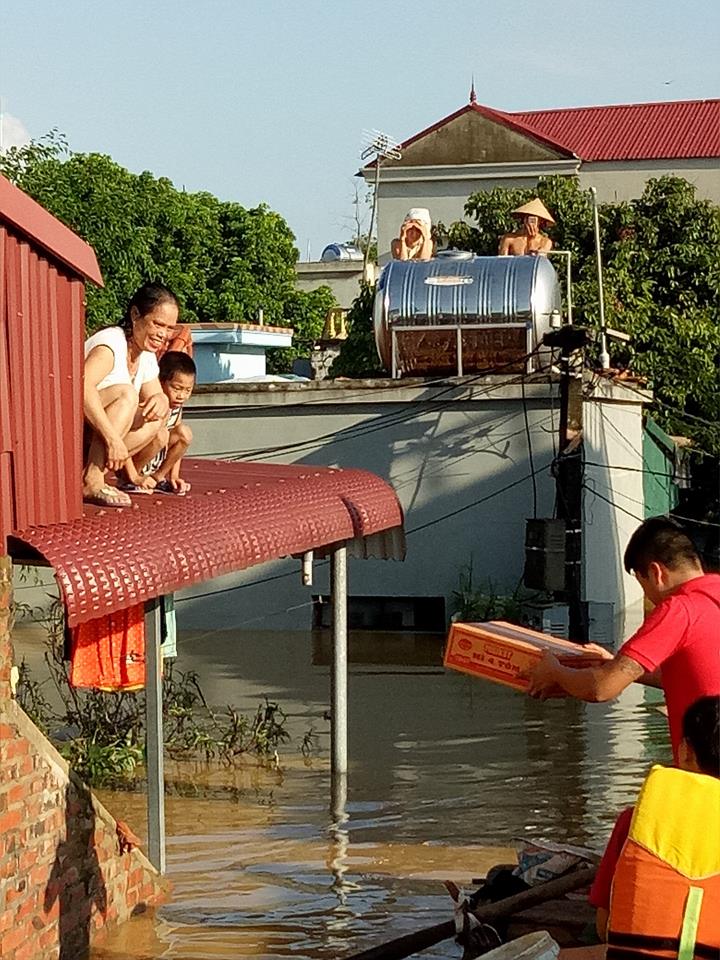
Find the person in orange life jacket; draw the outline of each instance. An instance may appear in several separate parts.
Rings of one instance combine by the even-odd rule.
[[[677,765],[684,770],[695,773],[700,773],[720,779],[720,696],[708,696],[698,700],[687,709],[682,720],[682,738],[679,745]],[[634,807],[623,810],[617,820],[598,869],[589,897],[590,902],[596,909],[596,929],[601,940],[606,940],[611,897],[612,882],[617,863],[630,830]],[[697,824],[696,829],[702,829],[702,824]]]
[[[547,653],[529,675],[529,694],[539,699],[566,694],[588,702],[602,702],[616,698],[633,680],[660,687],[665,694],[673,753],[676,765],[681,738],[682,718],[686,709],[700,697],[720,695],[720,574],[705,573],[694,544],[680,524],[668,517],[654,517],[645,521],[632,535],[624,555],[625,570],[636,575],[646,597],[655,607],[638,631],[622,646],[614,658],[600,665],[581,669],[563,667],[552,654]]]

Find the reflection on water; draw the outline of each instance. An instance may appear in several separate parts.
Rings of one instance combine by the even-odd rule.
[[[174,888],[170,901],[155,913],[127,922],[93,953],[94,960],[157,958],[339,957],[451,917],[450,901],[439,881],[448,877],[465,884],[508,856],[513,837],[533,836],[597,846],[603,843],[618,810],[632,800],[650,762],[667,759],[665,718],[647,705],[643,689],[628,691],[616,704],[591,706],[562,701],[540,704],[504,688],[441,670],[441,639],[384,634],[350,640],[350,777],[331,785],[328,767],[329,725],[324,715],[329,703],[327,642],[320,636],[219,633],[181,639],[179,669],[197,669],[207,698],[216,705],[234,703],[250,712],[263,694],[277,700],[288,714],[294,748],[312,727],[320,753],[308,765],[293,747],[278,771],[251,765],[239,771],[167,770],[172,783],[183,777],[191,783],[172,789],[167,801],[168,872]],[[108,807],[139,830],[144,826],[145,799],[137,795],[105,794]],[[456,946],[446,942],[423,957],[458,957]]]

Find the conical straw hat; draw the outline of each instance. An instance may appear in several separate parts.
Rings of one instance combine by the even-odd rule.
[[[511,212],[515,215],[519,215],[536,216],[550,224],[554,224],[556,222],[551,215],[545,206],[539,198],[534,198],[533,200],[519,207]]]

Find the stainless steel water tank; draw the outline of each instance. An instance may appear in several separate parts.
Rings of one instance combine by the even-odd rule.
[[[363,260],[363,252],[357,247],[351,244],[343,243],[333,243],[326,246],[322,252],[321,257],[321,261],[325,262],[342,261],[354,261]]]
[[[398,376],[408,372],[415,375],[440,374],[458,371],[458,353],[461,357],[460,371],[466,373],[497,369],[510,372],[526,369],[527,355],[537,348],[551,325],[551,316],[561,310],[560,286],[553,266],[545,256],[511,257],[481,257],[454,251],[427,261],[391,261],[382,271],[377,287],[374,308],[374,326],[377,349],[384,366]],[[536,354],[527,365],[533,370],[540,365]],[[393,364],[393,332],[395,341]]]

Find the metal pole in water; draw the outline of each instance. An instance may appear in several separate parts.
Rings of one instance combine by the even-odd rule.
[[[348,764],[347,737],[347,676],[348,668],[347,645],[347,548],[343,543],[334,550],[331,560],[331,593],[333,613],[333,656],[331,680],[331,775],[333,779],[347,774]]]
[[[593,208],[593,218],[598,284],[598,291],[601,337],[601,345],[600,362],[602,369],[607,370],[610,366],[610,359],[607,344],[605,316],[602,265],[599,214],[597,198],[597,190],[594,186],[590,188]]]
[[[162,875],[166,872],[165,818],[164,803],[164,762],[163,739],[162,697],[161,614],[160,598],[154,598],[146,602],[145,610],[146,674],[145,686],[146,702],[146,756],[148,791],[147,795],[148,813],[148,859]]]

